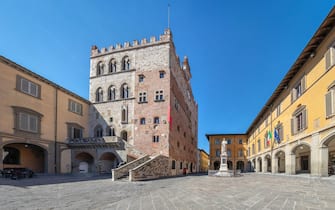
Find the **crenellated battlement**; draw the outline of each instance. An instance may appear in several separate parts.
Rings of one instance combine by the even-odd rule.
[[[135,40],[132,43],[128,42],[124,42],[124,44],[117,43],[117,44],[113,46],[113,45],[108,48],[103,48],[99,49],[96,45],[93,45],[91,48],[91,56],[97,56],[103,54],[121,50],[126,49],[131,49],[133,48],[147,46],[164,42],[171,41],[172,41],[172,34],[170,30],[171,29],[165,29],[164,32],[164,34],[161,34],[158,40],[156,36],[151,36],[149,40],[146,38],[141,39],[141,41]]]

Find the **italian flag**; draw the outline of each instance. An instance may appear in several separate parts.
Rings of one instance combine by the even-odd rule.
[[[267,136],[267,145],[269,146],[272,138],[272,134],[271,131],[268,131]]]

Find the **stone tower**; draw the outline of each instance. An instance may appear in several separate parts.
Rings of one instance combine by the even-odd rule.
[[[149,155],[162,154],[170,158],[171,168],[179,175],[184,167],[191,171],[195,171],[197,144],[197,126],[198,108],[193,96],[190,81],[191,77],[190,66],[186,56],[182,63],[176,54],[171,31],[167,28],[159,38],[153,37],[139,41],[127,42],[106,48],[99,49],[94,45],[91,50],[90,69],[90,92],[89,99],[93,104],[90,122],[90,135],[95,137],[110,136],[118,136],[139,150]]]

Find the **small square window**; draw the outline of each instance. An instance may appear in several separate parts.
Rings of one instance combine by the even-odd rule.
[[[164,78],[165,76],[165,72],[164,71],[160,71],[159,74],[159,78]]]
[[[160,122],[160,121],[159,117],[154,117],[154,124],[159,124]]]
[[[142,125],[146,124],[146,122],[145,118],[141,118],[140,121],[141,126]]]
[[[113,122],[113,117],[110,117],[109,121],[112,122]]]
[[[144,75],[139,75],[139,82],[141,82],[139,83],[144,82]]]

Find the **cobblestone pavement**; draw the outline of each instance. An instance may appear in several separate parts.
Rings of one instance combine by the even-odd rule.
[[[114,182],[108,177],[49,176],[42,176],[29,179],[13,180],[0,178],[0,209],[123,209],[149,210],[154,209],[179,209],[183,210],[190,209],[291,209],[335,209],[335,177],[325,178],[316,178],[300,176],[294,176],[251,174],[246,174],[240,177],[224,177],[190,176],[139,182],[118,181]]]

